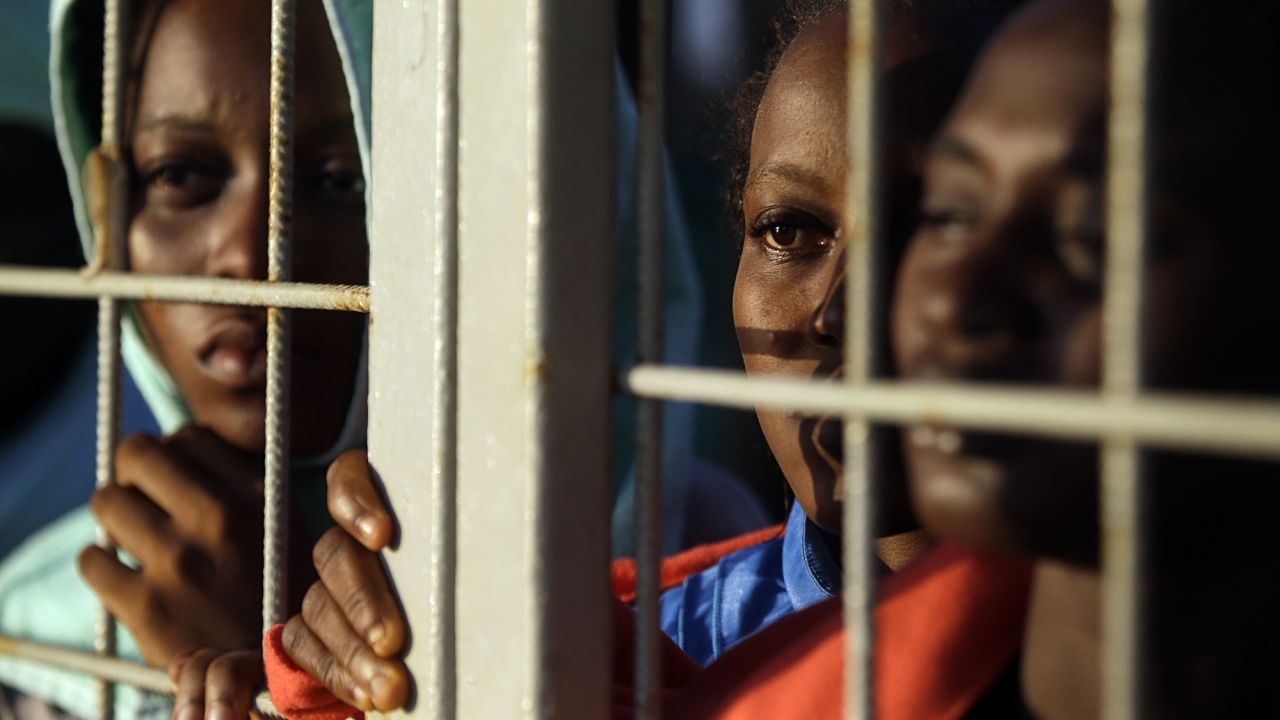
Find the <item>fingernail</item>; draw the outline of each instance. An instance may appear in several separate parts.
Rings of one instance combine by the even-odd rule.
[[[232,708],[224,704],[219,704],[210,709],[207,716],[207,720],[238,720]]]
[[[353,699],[355,700],[356,705],[362,709],[368,709],[372,707],[372,705],[367,694],[360,687],[353,687],[352,690]]]
[[[385,627],[381,624],[376,624],[369,629],[367,635],[367,641],[370,646],[376,646],[385,636]]]
[[[357,522],[357,526],[366,539],[373,539],[376,529],[376,522],[374,518],[367,514],[360,517]]]
[[[370,682],[371,690],[375,696],[385,701],[390,691],[390,687],[391,679],[385,674],[380,673]]]
[[[175,716],[175,720],[201,720],[202,714],[201,708],[195,705],[189,703],[179,708]]]

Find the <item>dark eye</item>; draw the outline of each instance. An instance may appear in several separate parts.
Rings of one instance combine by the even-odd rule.
[[[315,185],[318,190],[325,193],[347,195],[363,195],[366,186],[362,171],[357,163],[344,160],[330,160],[321,166],[315,178]]]
[[[180,158],[158,160],[142,167],[139,173],[147,201],[175,207],[185,207],[200,204],[217,195],[221,185],[221,178],[208,168],[190,159]]]
[[[157,169],[152,176],[150,184],[165,190],[176,190],[184,186],[190,177],[190,169],[186,166],[175,164],[166,164]]]
[[[942,205],[934,205],[926,204],[921,210],[920,226],[922,230],[928,233],[931,238],[945,244],[951,244],[963,242],[973,233],[977,225],[977,219],[974,214],[963,209]]]
[[[794,253],[818,249],[829,245],[834,233],[823,223],[807,213],[788,209],[776,209],[763,213],[753,225],[750,231],[750,236],[762,243],[766,250],[776,253]]]

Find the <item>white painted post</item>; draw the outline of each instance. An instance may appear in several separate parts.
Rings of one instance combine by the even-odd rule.
[[[607,716],[609,672],[610,404],[609,341],[613,235],[613,4],[591,0],[528,0],[518,3],[459,3],[459,260],[457,522],[457,712],[464,718],[597,718]]]
[[[400,526],[398,541],[386,559],[412,631],[407,662],[416,684],[408,715],[443,720],[454,717],[454,552],[456,247],[457,0],[405,0],[375,5],[373,100],[371,267],[372,314],[369,335],[369,452]]]

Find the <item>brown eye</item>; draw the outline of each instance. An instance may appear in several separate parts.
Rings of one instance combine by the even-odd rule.
[[[793,254],[818,250],[828,246],[835,233],[818,219],[806,213],[791,209],[774,209],[763,214],[752,227],[749,235],[757,241],[769,252]]]
[[[777,249],[788,249],[792,247],[796,244],[798,237],[798,229],[790,225],[778,223],[771,226],[766,235],[765,240],[768,245]]]
[[[168,164],[157,169],[152,178],[152,183],[161,189],[170,190],[180,189],[187,181],[190,175],[189,168],[174,164]]]

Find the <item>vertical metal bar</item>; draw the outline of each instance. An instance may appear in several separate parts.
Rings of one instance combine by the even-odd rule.
[[[1114,0],[1112,20],[1107,192],[1107,261],[1103,324],[1103,399],[1131,400],[1141,391],[1142,375],[1141,343],[1147,208],[1146,191],[1146,119],[1150,21],[1148,0]],[[1140,657],[1143,555],[1143,491],[1139,451],[1131,436],[1111,436],[1103,440],[1101,453],[1103,568],[1103,714],[1110,720],[1142,717]]]
[[[613,5],[595,0],[526,0],[512,4],[459,2],[459,129],[457,565],[456,589],[457,713],[464,717],[596,718],[608,714],[610,616],[608,607],[610,339],[613,232]]]
[[[454,636],[456,416],[458,36],[458,0],[408,0],[374,6],[373,129],[371,257],[372,308],[378,331],[370,334],[370,457],[400,524],[398,544],[385,556],[415,638],[405,659],[418,691],[411,715],[439,720],[456,717],[456,685]]]
[[[638,139],[637,194],[639,279],[638,320],[638,363],[663,363],[664,289],[663,127],[666,31],[666,0],[642,0],[639,9]],[[661,716],[660,669],[659,581],[662,549],[661,522],[662,400],[642,397],[638,402],[636,461],[637,595],[638,631],[636,637],[635,687],[637,719],[656,719]]]
[[[287,618],[287,572],[290,364],[290,310],[273,307],[268,309],[267,344],[263,598],[263,631]],[[291,273],[290,245],[292,229],[294,58],[296,16],[296,0],[271,0],[270,131],[269,152],[268,229],[268,282],[289,281]]]
[[[877,114],[881,11],[878,0],[856,0],[850,3],[848,77],[848,179],[846,183],[847,217],[851,218],[847,247],[845,379],[850,386],[864,385],[872,379],[877,318],[875,265],[877,257],[876,239],[879,231],[878,190]],[[861,417],[846,417],[844,438],[843,533],[846,588],[844,592],[846,637],[845,682],[845,717],[854,720],[868,720],[874,716],[874,614],[876,559],[874,552],[874,523],[876,500],[871,422]]]
[[[114,482],[114,449],[118,443],[120,428],[120,402],[119,398],[121,373],[120,340],[120,323],[121,315],[119,301],[109,297],[99,298],[96,455],[95,487],[102,488]],[[99,656],[116,657],[116,620],[105,607],[100,606],[95,629],[94,649]],[[114,684],[100,679],[98,716],[106,720],[114,717]],[[115,546],[103,528],[98,526],[96,541],[98,546],[110,552],[115,552]]]
[[[125,72],[129,5],[127,0],[106,0],[104,11],[101,137],[100,151],[110,164],[106,224],[96,223],[96,230],[105,235],[94,239],[100,256],[92,260],[98,269],[119,267],[124,248],[125,226],[124,212],[127,183],[119,163],[124,131]],[[121,305],[116,298],[105,295],[99,298],[95,476],[95,486],[101,488],[115,482],[114,452],[119,440],[121,371],[120,338]],[[116,620],[104,607],[99,607],[95,631],[94,647],[97,654],[106,657],[116,657]],[[98,718],[110,720],[115,716],[115,684],[99,678]],[[115,552],[114,544],[100,526],[97,530],[97,544],[110,552]]]

